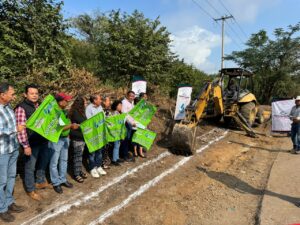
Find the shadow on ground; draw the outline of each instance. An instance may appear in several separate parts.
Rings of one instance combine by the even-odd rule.
[[[246,182],[240,179],[233,175],[227,173],[214,171],[207,170],[206,168],[200,167],[198,165],[197,169],[205,174],[212,179],[216,180],[216,181],[220,182],[229,188],[241,193],[248,193],[254,195],[267,195],[279,198],[280,199],[288,202],[292,204],[298,203],[300,200],[300,198],[284,195],[267,190],[258,189],[250,185]]]

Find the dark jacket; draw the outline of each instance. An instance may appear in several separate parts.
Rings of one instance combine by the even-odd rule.
[[[29,143],[30,146],[35,146],[40,144],[44,144],[48,142],[49,141],[37,133],[27,128],[26,130]],[[16,108],[20,107],[24,109],[26,116],[27,121],[34,112],[35,112],[36,108],[33,102],[30,101],[26,99],[25,100],[17,105]]]
[[[71,122],[74,123],[80,124],[86,120],[87,119],[85,115],[83,115],[77,111],[75,110],[73,113],[73,114],[70,119],[71,119]],[[79,128],[75,130],[71,130],[70,134],[70,138],[71,140],[80,141],[84,141],[83,135],[81,129]]]

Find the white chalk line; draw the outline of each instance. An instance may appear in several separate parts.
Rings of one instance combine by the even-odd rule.
[[[70,202],[70,198],[68,201],[61,202],[60,204],[56,205],[34,217],[22,223],[21,225],[28,225],[26,224],[35,225],[42,224],[49,219],[50,219],[59,215],[66,212],[75,206],[75,207],[87,202],[88,201],[92,198],[97,196],[111,186],[119,182],[129,176],[133,174],[147,166],[158,161],[163,158],[171,154],[167,151],[162,153],[155,158],[144,163],[132,169],[127,171],[122,175],[118,177],[114,178],[115,179],[106,185],[101,187],[97,190],[96,191],[84,196],[80,199],[74,202],[72,202],[67,204],[65,203]],[[208,135],[219,129],[218,128],[214,128],[208,132],[196,138],[200,138]],[[75,196],[71,198],[73,199],[79,196]]]
[[[98,196],[101,192],[105,191],[106,189],[119,182],[126,178],[126,177],[131,175],[142,169],[147,166],[158,161],[167,156],[171,154],[170,153],[166,151],[159,155],[155,158],[144,163],[132,169],[128,170],[123,174],[120,176],[113,179],[112,181],[105,185],[100,187],[99,189],[84,196],[80,199],[74,202],[57,207],[56,208],[51,210],[51,213],[48,213],[48,209],[47,212],[40,214],[37,216],[21,224],[22,225],[30,224],[31,225],[37,225],[42,224],[49,219],[57,216],[69,210],[73,207],[75,207],[79,206],[84,203],[85,203],[94,197]]]
[[[137,197],[141,195],[149,189],[154,186],[165,177],[175,171],[190,160],[192,156],[181,159],[178,163],[177,163],[173,166],[159,175],[142,186],[136,191],[127,197],[122,203],[111,208],[105,212],[99,217],[95,220],[89,223],[89,225],[95,225],[103,222],[112,215],[128,205],[131,201],[135,200]],[[222,136],[219,137],[211,141],[206,145],[197,150],[197,154],[201,152],[207,148],[212,144],[224,138],[228,132],[229,131],[225,131]]]
[[[207,136],[212,133],[219,130],[223,130],[219,128],[214,128],[208,132],[203,134],[200,136],[196,137],[196,139],[199,139],[205,136]]]
[[[43,212],[34,217],[30,218],[29,220],[22,223],[21,225],[30,224],[31,224],[31,222],[42,217],[52,211],[56,209],[54,208],[60,207],[60,206],[65,204],[71,201],[72,200],[77,198],[84,194],[85,193],[79,192],[78,194],[74,195],[67,200],[66,201],[62,201],[55,205]]]

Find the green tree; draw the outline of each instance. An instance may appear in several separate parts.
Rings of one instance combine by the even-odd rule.
[[[99,69],[100,65],[98,60],[97,59],[98,55],[96,49],[96,47],[92,44],[91,43],[84,40],[79,40],[75,38],[70,38],[69,43],[70,43],[70,47],[71,61],[72,63],[75,67],[88,70],[88,71],[96,73]]]
[[[269,38],[266,31],[262,30],[257,33],[253,34],[246,44],[247,46],[246,50],[232,52],[226,59],[235,61],[239,65],[254,72],[256,76],[254,77],[255,83],[255,93],[256,95],[262,103],[269,103],[272,97],[292,97],[299,94],[300,88],[299,82],[300,78],[300,63],[299,59],[300,53],[300,39],[299,35],[300,27],[300,23],[293,26],[289,26],[286,31],[281,28],[275,29],[274,34],[274,40]]]
[[[3,78],[14,81],[17,81],[19,77],[32,72],[43,70],[50,79],[57,77],[66,70],[69,58],[67,48],[68,39],[65,31],[67,27],[60,12],[62,6],[62,2],[56,2],[52,0],[2,0],[0,3],[0,49],[1,53],[0,58],[0,72]]]
[[[171,65],[172,60],[174,57],[169,48],[170,40],[169,33],[165,27],[161,26],[159,19],[153,21],[144,17],[142,13],[136,11],[129,15],[125,13],[120,13],[120,11],[113,11],[107,16],[99,13],[94,17],[87,15],[81,15],[74,19],[74,24],[82,36],[90,45],[95,47],[97,52],[95,65],[99,65],[97,71],[93,71],[104,80],[111,82],[117,86],[128,85],[131,80],[131,76],[135,74],[143,75],[147,80],[156,84],[164,82],[166,78],[165,76]]]
[[[170,70],[168,71],[167,82],[169,85],[169,91],[171,96],[174,97],[177,95],[177,88],[179,84],[188,84],[193,86],[193,95],[196,96],[206,81],[211,80],[213,79],[205,73],[197,69],[193,66],[192,65],[188,65],[181,60],[174,60],[172,63]]]

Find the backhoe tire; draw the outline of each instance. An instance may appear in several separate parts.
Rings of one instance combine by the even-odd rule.
[[[250,126],[251,128],[253,124],[254,124],[256,116],[256,110],[255,108],[256,106],[254,102],[250,102],[243,104],[240,108],[240,112],[242,115],[246,120]]]

